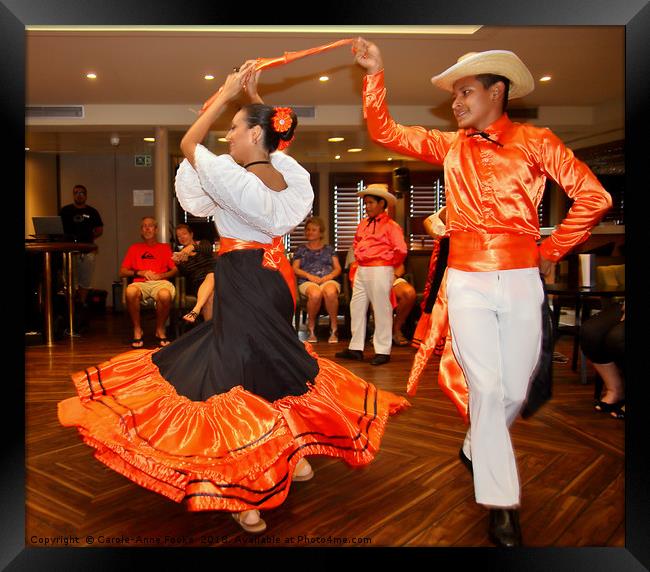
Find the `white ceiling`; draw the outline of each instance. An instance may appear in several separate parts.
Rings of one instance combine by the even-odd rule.
[[[504,49],[515,51],[527,65],[536,80],[544,74],[554,77],[549,83],[536,82],[536,89],[529,96],[512,102],[510,107],[539,108],[546,125],[577,147],[590,138],[619,139],[624,125],[624,28],[620,26],[544,27],[502,27],[486,26],[470,35],[367,32],[363,35],[380,45],[384,59],[389,105],[407,117],[418,113],[425,125],[454,130],[449,95],[431,85],[430,77],[452,65],[460,55],[473,50]],[[347,29],[338,33],[274,32],[148,30],[90,31],[27,29],[27,105],[179,106],[196,109],[218,88],[227,73],[246,59],[278,56],[285,52],[305,49],[356,35]],[[341,106],[342,110],[354,110],[356,119],[338,124],[334,121],[302,122],[290,152],[299,160],[329,162],[340,148],[343,161],[384,161],[390,153],[369,142],[360,115],[363,70],[354,64],[349,45],[262,72],[259,91],[267,103],[306,106]],[[120,133],[120,153],[142,152],[148,148],[141,137],[153,134],[155,123],[120,125],[119,107],[115,107],[115,124],[74,126],[28,125],[26,142],[32,151],[105,153],[112,150],[109,140],[110,132]],[[186,125],[170,125],[170,149],[175,152],[182,133],[191,120],[191,114]],[[347,140],[341,144],[327,143],[327,137],[342,134]],[[353,157],[344,150],[353,145],[365,148]],[[98,73],[98,79],[91,81],[84,76],[89,70]],[[230,117],[226,115],[215,127],[223,130]],[[212,82],[202,79],[207,72],[217,77]],[[323,73],[331,78],[327,83],[317,81]],[[572,115],[593,119],[572,121]]]

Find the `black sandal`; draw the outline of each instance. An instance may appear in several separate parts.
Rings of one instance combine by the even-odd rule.
[[[624,410],[620,410],[625,404],[625,400],[621,400],[617,402],[613,403],[608,403],[601,400],[596,400],[594,404],[594,409],[599,412],[612,414],[614,418],[618,412],[622,413],[623,417],[616,417],[619,418],[624,418]]]
[[[615,407],[610,412],[610,416],[615,419],[625,420],[625,404],[624,399],[615,404],[614,403]]]
[[[160,347],[164,347],[168,346],[171,342],[167,337],[160,337],[156,336],[156,338],[158,341],[159,348]]]
[[[139,337],[141,338],[135,338],[131,340],[131,347],[134,349],[142,349],[144,345],[144,341],[143,337]]]
[[[194,323],[198,317],[198,313],[194,312],[195,311],[191,311],[182,317],[184,320],[190,323]],[[192,319],[187,319],[190,318]]]

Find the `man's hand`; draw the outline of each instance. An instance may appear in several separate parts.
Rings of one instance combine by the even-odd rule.
[[[368,74],[373,74],[383,70],[383,62],[379,48],[375,44],[359,37],[352,42],[352,51],[355,56],[355,60],[361,67],[365,68]]]
[[[143,277],[148,281],[155,280],[159,280],[160,278],[159,274],[156,273],[150,270],[147,270],[140,274]]]
[[[539,266],[540,272],[543,276],[545,283],[548,278],[552,276],[553,268],[554,270],[555,263],[547,259],[542,256],[540,256]]]

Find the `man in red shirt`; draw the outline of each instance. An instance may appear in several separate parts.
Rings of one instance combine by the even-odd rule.
[[[372,303],[375,326],[373,341],[375,355],[371,361],[371,365],[382,365],[389,361],[392,342],[393,309],[390,300],[390,294],[394,278],[394,270],[405,260],[407,249],[402,229],[396,222],[391,219],[386,211],[389,203],[394,205],[396,200],[385,184],[371,184],[357,194],[363,197],[367,215],[359,224],[353,242],[355,260],[358,264],[350,304],[352,337],[348,349],[334,355],[340,358],[362,360],[365,338],[368,305]]]
[[[133,337],[131,345],[134,349],[142,348],[144,344],[140,316],[141,303],[151,299],[155,301],[156,315],[156,327],[155,336],[162,348],[170,343],[166,336],[165,326],[175,294],[175,286],[168,280],[177,274],[177,269],[172,259],[172,250],[169,244],[158,242],[156,236],[158,226],[156,220],[152,217],[143,217],[141,224],[141,235],[143,242],[134,243],[129,247],[120,269],[120,277],[133,277],[133,281],[126,289],[126,303],[133,325]]]
[[[489,508],[489,537],[498,546],[517,546],[522,543],[519,522],[520,485],[509,429],[521,410],[540,352],[544,293],[539,274],[547,275],[555,262],[588,237],[591,229],[611,206],[611,198],[594,175],[549,129],[511,122],[506,112],[508,99],[525,96],[534,89],[533,76],[516,54],[501,49],[463,55],[453,66],[431,79],[434,85],[452,93],[452,108],[459,130],[447,132],[397,124],[388,112],[382,57],[376,45],[359,37],[353,46],[357,63],[365,69],[363,100],[364,115],[372,139],[388,148],[430,163],[444,165],[446,202],[446,233],[449,237],[449,254],[445,285],[454,356],[462,368],[468,386],[470,427],[460,453],[461,460],[472,470],[476,502]],[[557,182],[574,202],[563,222],[537,247],[540,236],[537,211],[548,177]]]

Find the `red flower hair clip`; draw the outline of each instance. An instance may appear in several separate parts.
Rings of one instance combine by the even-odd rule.
[[[273,127],[275,131],[279,133],[283,133],[287,131],[291,128],[293,121],[291,115],[292,110],[288,107],[275,107],[275,113],[272,119]]]

